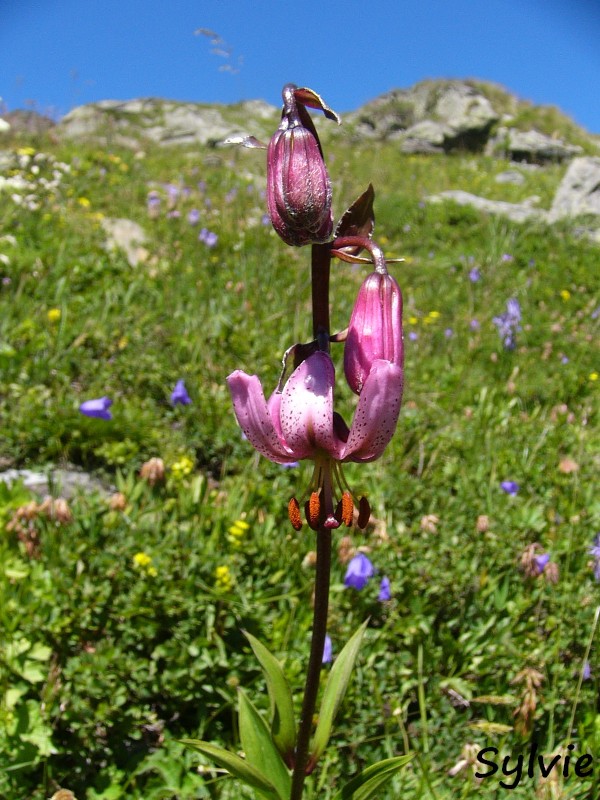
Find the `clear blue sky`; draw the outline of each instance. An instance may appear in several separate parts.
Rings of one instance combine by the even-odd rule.
[[[288,81],[316,89],[338,112],[349,111],[392,88],[407,87],[424,78],[474,77],[498,82],[525,100],[558,106],[591,132],[600,133],[600,0],[363,0],[95,0],[0,0],[0,96],[9,110],[31,106],[56,118],[78,105],[98,100],[154,96],[190,101],[227,103],[259,97],[279,106],[281,86]],[[201,28],[213,31],[223,40],[215,46],[208,35],[194,32]]]

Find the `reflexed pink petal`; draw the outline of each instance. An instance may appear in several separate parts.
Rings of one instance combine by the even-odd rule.
[[[271,461],[282,464],[296,461],[298,456],[288,450],[280,439],[267,404],[258,376],[250,376],[239,370],[235,370],[227,379],[236,417],[241,428],[254,448]]]
[[[334,369],[331,359],[326,353],[317,352],[301,363],[292,374],[283,390],[280,413],[282,434],[288,446],[298,459],[313,457],[318,450],[324,451],[338,460],[344,444],[334,431],[333,407]]]
[[[363,462],[374,460],[381,456],[385,448],[391,439],[395,430],[400,410],[403,386],[403,370],[398,366],[383,360],[375,360],[360,395],[347,443],[341,456],[345,460]]]

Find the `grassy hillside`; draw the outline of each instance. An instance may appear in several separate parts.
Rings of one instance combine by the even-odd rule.
[[[244,685],[261,708],[268,708],[261,676],[241,629],[252,631],[280,657],[299,700],[311,621],[312,532],[293,532],[285,514],[290,495],[302,496],[310,476],[308,464],[287,471],[259,457],[239,435],[224,380],[237,367],[260,376],[268,392],[275,386],[285,348],[310,338],[309,249],[287,249],[264,221],[264,152],[219,148],[105,149],[47,139],[3,143],[0,195],[0,462],[4,468],[73,464],[100,476],[122,496],[79,495],[64,513],[32,506],[23,486],[0,487],[0,795],[42,799],[64,786],[81,798],[240,798],[244,792],[177,743],[191,735],[239,748],[235,718],[237,685]],[[376,238],[388,255],[406,259],[392,268],[404,291],[407,387],[398,430],[382,461],[346,469],[349,484],[368,495],[377,523],[367,535],[352,531],[334,568],[330,631],[335,653],[368,615],[370,626],[333,743],[313,782],[313,796],[328,800],[345,779],[375,759],[415,749],[419,757],[396,778],[388,798],[497,797],[502,773],[475,781],[473,755],[486,746],[526,760],[532,739],[549,755],[573,742],[576,755],[597,752],[600,729],[596,705],[600,663],[590,645],[598,595],[590,549],[600,528],[598,478],[599,297],[598,248],[573,236],[569,226],[521,226],[450,204],[427,205],[425,196],[452,187],[515,203],[535,193],[547,209],[565,168],[556,165],[528,172],[519,187],[493,181],[508,163],[471,155],[440,157],[400,155],[394,144],[355,145],[339,135],[327,151],[338,214],[371,182],[375,185]],[[598,794],[598,768],[590,776],[523,777],[513,797],[586,797]],[[360,592],[344,588],[344,551],[360,545],[391,583],[392,601],[379,603],[377,579]],[[107,250],[102,220],[119,216],[138,222],[147,234],[142,261],[132,267],[122,250]],[[341,262],[333,267],[334,328],[345,328],[364,271]],[[523,311],[514,349],[505,349],[494,320],[514,297]],[[78,412],[80,402],[105,396],[112,398],[112,420],[91,419]],[[165,481],[152,486],[139,475],[142,464],[156,456],[166,464]],[[173,406],[169,397],[177,380],[184,378],[192,403]],[[354,401],[340,379],[337,405],[348,420]],[[546,552],[553,566],[541,570],[533,559]],[[519,484],[516,493],[503,490],[505,480]],[[592,674],[580,681],[586,661]]]

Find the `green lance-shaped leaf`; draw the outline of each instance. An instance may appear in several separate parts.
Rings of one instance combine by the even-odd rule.
[[[403,756],[390,758],[371,765],[347,784],[342,789],[334,798],[334,800],[369,800],[380,797],[380,790],[401,768],[414,758],[414,752]]]
[[[240,738],[247,762],[270,780],[276,788],[280,800],[288,800],[291,789],[291,780],[290,775],[274,742],[266,723],[244,692],[239,690],[239,720]]]
[[[255,789],[263,796],[271,800],[280,800],[280,795],[271,781],[265,778],[263,774],[240,757],[224,749],[204,741],[192,739],[183,739],[179,742],[198,751],[226,770],[232,775]]]
[[[323,695],[317,727],[312,743],[309,764],[314,765],[324,751],[330,737],[335,717],[345,695],[362,640],[368,624],[367,619],[346,644],[336,659],[328,678]]]
[[[271,703],[273,719],[271,728],[273,740],[285,760],[293,753],[296,742],[296,729],[291,689],[280,665],[276,659],[264,645],[248,632],[244,632],[263,670]]]

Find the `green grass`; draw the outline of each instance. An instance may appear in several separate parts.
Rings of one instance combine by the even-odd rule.
[[[32,210],[0,193],[0,462],[15,467],[73,464],[95,472],[125,495],[126,508],[114,511],[103,496],[79,496],[71,502],[73,522],[63,525],[38,513],[19,538],[9,520],[30,498],[20,486],[0,491],[0,797],[46,798],[63,785],[81,798],[240,798],[240,789],[176,743],[179,738],[200,737],[237,748],[236,687],[242,684],[262,710],[268,710],[260,670],[240,630],[250,630],[282,660],[299,704],[310,634],[312,570],[302,561],[315,546],[311,533],[292,531],[285,515],[288,498],[306,491],[310,466],[285,471],[257,456],[239,434],[224,381],[236,367],[259,375],[268,392],[277,382],[283,350],[310,337],[309,251],[286,248],[263,221],[264,155],[257,151],[147,148],[144,153],[40,140],[34,149],[57,160],[16,158],[11,173],[31,181]],[[340,136],[330,145],[337,216],[372,181],[375,186],[376,237],[388,255],[407,258],[393,269],[405,293],[406,394],[397,433],[381,461],[345,470],[351,486],[367,494],[380,525],[367,536],[351,531],[353,546],[366,546],[378,571],[391,579],[393,600],[384,606],[377,601],[378,581],[359,593],[343,588],[344,565],[335,561],[329,630],[337,653],[366,616],[371,618],[365,645],[330,748],[312,782],[313,796],[325,800],[364,765],[415,748],[419,757],[396,778],[389,798],[497,797],[500,774],[475,784],[470,767],[449,776],[467,745],[525,754],[533,736],[545,754],[573,739],[578,753],[596,753],[600,728],[596,699],[600,663],[591,645],[592,678],[578,685],[598,599],[588,550],[600,528],[600,507],[594,488],[598,473],[598,250],[561,226],[517,225],[450,204],[427,206],[425,196],[452,187],[515,203],[534,193],[547,208],[565,168],[554,166],[527,174],[524,186],[498,185],[493,179],[508,163],[476,156],[401,156],[392,145],[353,146]],[[106,251],[99,215],[131,218],[146,229],[148,259],[132,268],[121,251]],[[339,262],[332,269],[333,326],[345,328],[363,271]],[[504,351],[493,321],[515,296],[524,313],[515,351]],[[559,567],[559,579],[528,578],[520,568],[521,554],[535,541]],[[570,777],[557,787],[557,797],[594,797],[599,779]],[[113,421],[88,419],[77,411],[83,399],[111,396]],[[167,482],[152,489],[138,475],[143,462],[156,455],[167,463]],[[523,712],[524,668],[542,675],[530,716]],[[172,408],[169,394],[178,378],[185,379],[193,404]],[[167,217],[167,183],[190,188],[177,199],[178,218]],[[349,420],[354,400],[340,378],[337,405]],[[162,194],[160,214],[150,219],[145,202],[152,187]],[[241,517],[251,526],[239,548],[228,530]],[[538,778],[523,780],[512,796],[532,798]],[[197,241],[200,226],[219,234],[213,249]],[[510,498],[499,487],[506,478],[520,483],[519,495]],[[231,589],[215,582],[218,566],[230,568]],[[155,576],[134,561],[140,552],[150,555]],[[199,226],[190,226],[185,215],[194,206],[202,212]],[[40,187],[56,168],[63,175],[55,188]],[[186,476],[176,466],[185,456],[193,466]],[[577,463],[573,472],[560,471],[565,457]],[[468,279],[473,266],[482,274],[478,283]]]

